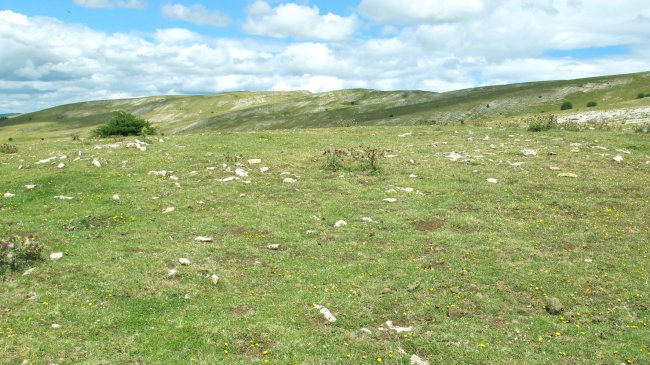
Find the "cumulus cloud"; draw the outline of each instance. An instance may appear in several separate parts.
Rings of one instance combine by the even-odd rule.
[[[167,4],[162,7],[162,13],[166,18],[185,21],[196,24],[205,25],[217,26],[217,27],[229,25],[231,21],[229,17],[217,11],[212,11],[207,9],[203,6],[198,4],[196,5],[187,6],[180,4]]]
[[[274,8],[265,1],[257,0],[247,8],[248,17],[242,28],[249,34],[276,37],[290,37],[300,39],[315,39],[329,41],[343,41],[351,37],[359,27],[359,22],[355,14],[345,17],[330,13],[321,16],[318,7],[303,6],[292,3],[282,4]]]
[[[74,0],[74,3],[79,6],[89,8],[94,8],[98,9],[103,8],[120,8],[139,9],[143,9],[147,7],[147,2],[140,0],[89,0]]]
[[[491,0],[456,0],[452,1],[444,0],[412,0],[408,1],[400,0],[362,0],[359,6],[359,10],[361,14],[379,22],[386,23],[419,24],[432,24],[453,22],[457,22],[483,15],[493,7],[495,1]]]

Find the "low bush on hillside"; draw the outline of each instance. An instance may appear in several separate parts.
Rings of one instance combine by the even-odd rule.
[[[19,152],[17,146],[9,144],[3,144],[1,145],[0,146],[0,152],[7,154],[11,154]]]
[[[560,129],[564,130],[569,131],[577,132],[581,130],[581,128],[580,123],[573,121],[568,121],[570,122],[565,122],[560,124]]]
[[[94,130],[92,135],[99,137],[123,136],[136,135],[145,136],[155,134],[155,130],[151,125],[151,123],[141,118],[137,117],[132,114],[123,111],[119,111],[110,121]]]
[[[599,104],[595,101],[590,101],[585,105],[588,107],[594,107],[598,105]]]
[[[637,98],[638,99],[642,99],[642,98],[650,96],[650,94],[648,94],[641,92],[642,93],[638,93]]]
[[[635,126],[633,130],[637,133],[650,133],[650,123],[643,123]]]
[[[358,147],[349,149],[341,148],[330,148],[324,151],[323,155],[325,158],[324,168],[333,171],[337,171],[340,169],[352,170],[357,169],[368,172],[377,172],[380,170],[379,161],[383,156],[384,151],[377,148],[362,145]]]
[[[524,124],[527,126],[527,130],[535,132],[546,131],[552,129],[557,128],[558,124],[557,116],[553,114],[542,114],[529,117],[524,120]]]
[[[42,260],[41,255],[43,247],[35,238],[33,234],[30,233],[25,236],[13,236],[7,239],[0,240],[0,274],[4,273],[8,270],[17,270],[26,267],[35,261]]]
[[[573,108],[573,106],[572,102],[568,101],[566,101],[561,105],[560,110],[568,110]]]

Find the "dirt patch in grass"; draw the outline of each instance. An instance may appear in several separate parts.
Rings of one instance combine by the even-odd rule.
[[[434,231],[441,228],[446,224],[446,220],[439,218],[432,218],[434,219],[426,220],[422,220],[413,222],[413,226],[416,230],[421,231]]]

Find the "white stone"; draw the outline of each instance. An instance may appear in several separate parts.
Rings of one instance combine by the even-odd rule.
[[[51,253],[49,257],[50,257],[51,260],[57,260],[61,259],[64,255],[63,252],[54,252],[56,253]]]
[[[97,158],[93,158],[92,163],[93,165],[97,167],[101,167],[101,163],[100,162]]]
[[[217,181],[222,182],[228,182],[240,179],[237,177],[232,176],[230,177],[229,177],[222,179],[217,180]]]
[[[176,276],[178,272],[176,272],[178,271],[174,268],[168,270],[167,275],[168,278],[172,278]]]
[[[235,174],[238,176],[242,177],[246,177],[250,174],[248,172],[243,169],[239,168],[238,168],[235,170]]]
[[[61,162],[61,164],[60,162],[57,166],[57,168],[61,169],[65,167],[65,164]]]
[[[385,323],[388,328],[389,329],[394,331],[398,333],[407,332],[409,332],[413,330],[413,328],[412,326],[406,327],[394,326],[392,322],[393,321],[386,321]]]
[[[523,162],[513,162],[509,164],[514,167],[519,167],[523,165],[525,163]]]
[[[523,149],[521,152],[523,156],[528,156],[526,157],[532,156],[536,156],[538,152],[537,150],[533,149]]]
[[[412,132],[408,132],[403,134],[398,135],[398,137],[402,137],[411,136],[412,134]]]
[[[398,189],[404,192],[411,193],[415,190],[413,188],[407,187],[405,188],[400,188]]]
[[[173,175],[172,175],[168,177],[170,178],[169,179],[174,181],[178,181],[179,179],[177,176]]]
[[[199,236],[194,239],[197,242],[213,242],[213,237],[212,237]]]
[[[118,194],[114,194],[112,197],[112,200],[118,202],[121,200],[120,196]]]
[[[288,177],[283,179],[283,183],[287,183],[292,184],[297,182],[297,180],[292,178],[288,178]]]
[[[36,269],[34,268],[29,268],[31,269],[27,269],[22,275],[23,276],[25,276],[30,274]]]
[[[494,178],[489,178],[485,180],[488,182],[491,183],[498,183],[498,180]]]
[[[361,217],[361,220],[368,223],[375,223],[375,221],[370,217]]]
[[[336,319],[334,315],[333,316],[329,309],[321,305],[316,305],[315,304],[314,309],[319,310],[319,311],[324,317],[328,322],[332,323],[336,322]]]
[[[271,245],[267,245],[267,249],[272,250],[277,250],[281,247],[280,246],[279,244],[269,244]]]
[[[397,199],[393,198],[387,198],[383,199],[383,201],[389,203],[393,203],[397,201]]]
[[[415,174],[411,174],[407,177],[412,178],[417,178],[417,175]]]
[[[576,178],[579,176],[574,173],[561,173],[557,175],[559,176],[558,177]]]
[[[175,212],[175,207],[168,207],[164,209],[163,208],[163,212],[164,214],[173,212],[174,210]]]
[[[249,159],[247,160],[248,164],[260,164],[262,162],[261,159]]]
[[[179,258],[178,262],[182,265],[185,265],[186,266],[191,264],[191,261],[189,259],[185,258]]]
[[[364,327],[365,328],[361,328],[360,331],[365,333],[369,335],[373,334],[372,333],[369,329]]]
[[[418,356],[414,354],[413,354],[410,359],[410,365],[430,365],[428,361],[423,360]]]
[[[217,285],[220,279],[220,277],[218,275],[214,274],[212,275],[211,276],[211,280],[214,285]]]
[[[15,196],[15,194],[9,192],[5,192],[7,193],[4,193],[3,197],[6,198],[10,198]]]
[[[72,200],[73,198],[74,197],[64,196],[54,196],[55,199],[66,200]]]
[[[618,163],[623,162],[624,159],[623,156],[619,155],[616,155],[613,159],[614,161]]]
[[[343,220],[341,220],[337,221],[334,225],[334,227],[338,228],[342,227],[347,226],[347,222]]]
[[[261,167],[260,170],[261,173],[264,173],[269,171],[269,167]]]
[[[172,173],[173,171],[160,170],[161,171],[151,171],[149,172],[150,176],[152,174],[156,176],[165,176],[169,173]]]
[[[29,184],[25,185],[25,187],[27,190],[31,190],[35,188],[38,185],[32,184]]]

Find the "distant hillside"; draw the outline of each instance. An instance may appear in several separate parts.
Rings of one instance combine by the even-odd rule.
[[[60,106],[32,113],[16,116],[4,121],[0,130],[0,138],[15,137],[52,137],[87,133],[94,127],[108,120],[113,112],[123,110],[140,116],[153,122],[155,126],[165,133],[196,132],[215,130],[239,131],[269,129],[314,128],[349,125],[376,125],[423,124],[436,122],[487,121],[517,117],[532,113],[553,112],[569,118],[574,115],[588,111],[596,118],[602,115],[611,115],[612,110],[643,110],[650,117],[650,98],[636,99],[639,93],[650,93],[650,72],[560,81],[536,82],[475,88],[441,93],[418,91],[381,91],[361,89],[343,90],[313,94],[305,91],[283,92],[236,92],[211,95],[175,96],[159,96],[128,99],[85,102]],[[567,100],[573,103],[575,109],[560,112],[560,105]],[[585,107],[588,101],[596,101],[598,106],[590,108]],[[619,118],[626,113],[615,113]]]
[[[0,118],[6,118],[18,115],[20,115],[20,113],[0,113]]]

